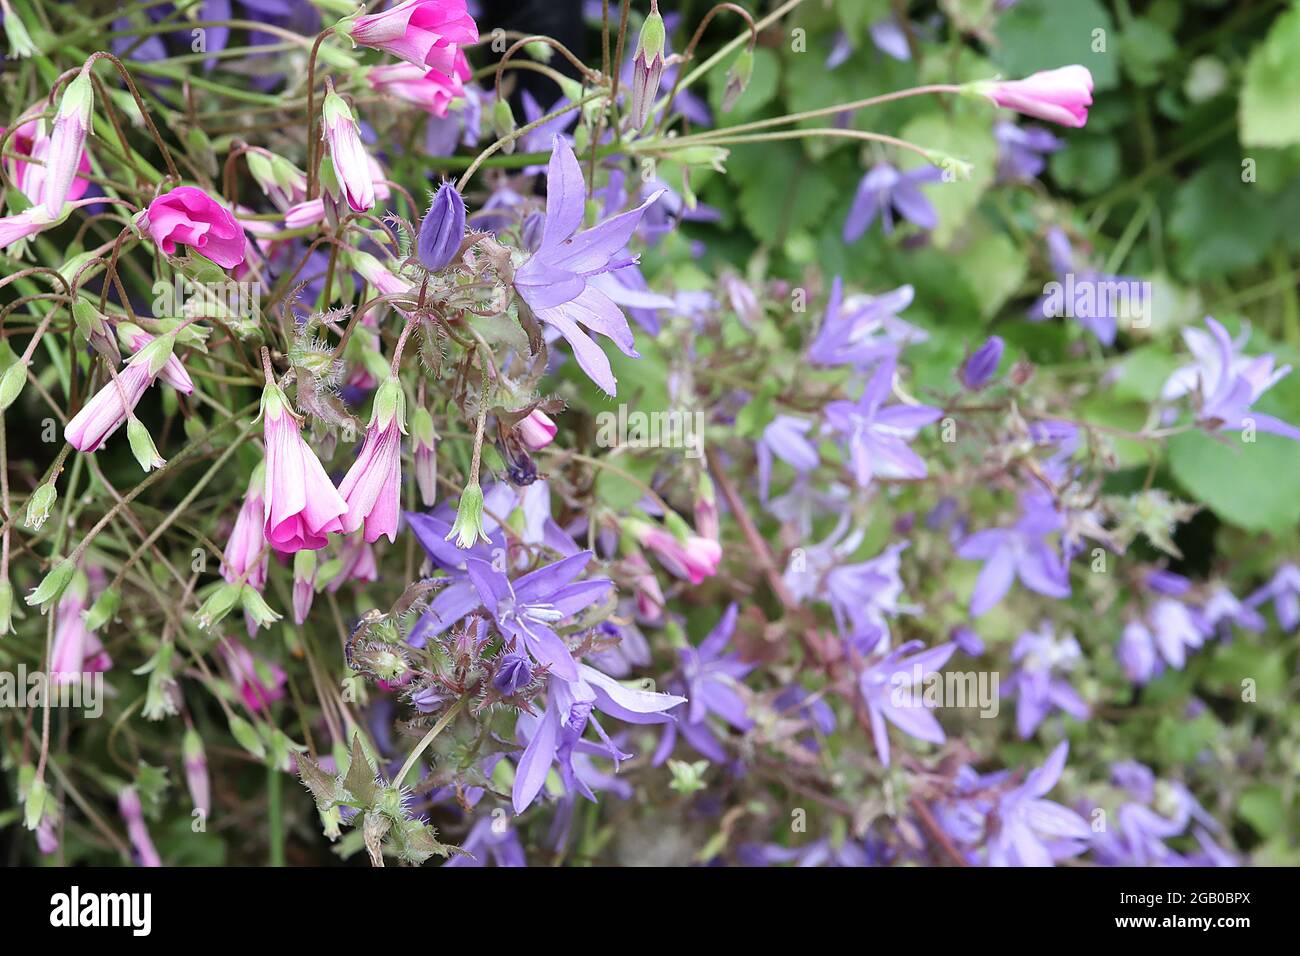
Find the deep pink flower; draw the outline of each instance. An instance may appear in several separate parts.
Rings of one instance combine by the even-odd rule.
[[[223,268],[232,268],[243,262],[246,254],[246,236],[233,214],[198,188],[182,186],[160,196],[152,201],[139,222],[165,255],[174,255],[178,244],[188,245]]]
[[[455,72],[460,45],[470,44],[478,41],[478,28],[468,12],[465,0],[409,0],[390,9],[359,17],[345,27],[347,33],[357,43],[379,49],[415,65],[437,70],[450,81]]]
[[[277,551],[290,554],[302,549],[318,550],[326,545],[328,533],[342,531],[341,517],[349,509],[329,479],[315,454],[302,438],[298,422],[290,410],[287,398],[275,385],[267,385],[262,400],[266,451],[264,503],[265,511],[265,534]]]
[[[259,464],[250,479],[245,497],[223,555],[221,570],[222,575],[229,583],[241,580],[260,592],[265,584],[269,556],[266,552],[265,515],[263,495],[265,480],[263,464]]]
[[[397,379],[390,377],[380,388],[375,398],[374,410],[361,451],[338,489],[347,504],[347,511],[342,520],[344,532],[352,533],[365,524],[364,540],[369,544],[386,535],[391,542],[395,540],[398,522],[400,491],[400,449],[405,420],[404,397]]]
[[[1022,80],[994,82],[986,94],[998,106],[1065,126],[1078,128],[1085,126],[1092,99],[1093,81],[1088,68],[1076,64],[1034,74]]]

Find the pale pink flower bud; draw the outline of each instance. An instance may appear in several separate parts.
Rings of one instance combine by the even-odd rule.
[[[450,102],[465,95],[463,83],[472,75],[463,51],[456,51],[453,72],[449,76],[437,70],[408,63],[391,64],[372,68],[366,75],[372,89],[410,103],[435,116],[446,117]]]
[[[552,442],[557,432],[557,427],[554,421],[539,409],[534,409],[530,414],[519,422],[516,427],[521,441],[526,448],[532,451],[540,450]]]
[[[187,730],[183,740],[183,763],[187,787],[194,807],[206,817],[211,813],[211,795],[207,761],[202,739],[192,727]]]
[[[131,787],[125,787],[118,793],[118,802],[119,810],[126,824],[129,838],[138,865],[146,867],[160,867],[162,863],[159,855],[153,844],[145,822],[139,797],[135,789]]]
[[[245,498],[237,517],[222,558],[221,572],[224,579],[232,583],[242,580],[260,592],[266,583],[268,560],[263,493],[265,483],[264,464],[259,464],[254,470],[248,485]]]
[[[41,200],[47,215],[56,217],[60,215],[68,198],[83,156],[93,102],[93,89],[87,67],[66,85],[54,123],[45,157],[46,171]]]
[[[194,391],[194,385],[179,357],[173,351],[158,374],[158,378],[181,393],[189,395]],[[116,327],[119,340],[133,352],[139,352],[156,338],[131,322],[119,322]]]
[[[326,142],[335,177],[349,207],[356,212],[366,212],[375,205],[375,189],[370,162],[360,138],[359,127],[346,102],[331,89],[325,98],[322,110],[323,122],[322,135]]]
[[[997,106],[1069,127],[1083,127],[1087,122],[1088,108],[1092,102],[1093,81],[1090,72],[1086,67],[1076,64],[1034,74],[1022,80],[993,82],[985,92]]]
[[[105,442],[127,419],[128,412],[132,412],[155,376],[151,373],[147,362],[132,360],[117,376],[115,381],[110,379],[66,425],[64,439],[81,452],[93,452],[102,448]],[[124,407],[123,394],[127,402]]]
[[[719,543],[696,535],[690,535],[683,541],[666,529],[643,523],[636,523],[635,528],[636,539],[644,547],[651,550],[669,572],[694,584],[699,584],[706,578],[715,575],[723,553]]]

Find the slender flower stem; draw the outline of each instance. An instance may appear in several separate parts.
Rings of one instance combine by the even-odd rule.
[[[408,756],[401,768],[393,779],[394,786],[400,787],[403,781],[416,764],[418,760],[423,753],[461,710],[467,698],[462,697],[455,701],[419,742],[413,751]]]

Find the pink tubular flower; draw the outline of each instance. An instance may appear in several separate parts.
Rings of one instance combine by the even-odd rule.
[[[322,108],[323,136],[327,145],[334,177],[349,207],[356,212],[366,212],[375,205],[374,179],[368,156],[361,141],[359,127],[346,102],[331,88],[327,94]]]
[[[340,517],[349,509],[329,479],[315,454],[302,438],[298,422],[290,410],[287,398],[278,387],[268,384],[263,394],[261,410],[264,420],[264,437],[266,446],[264,499],[265,517],[264,532],[274,548],[283,553],[293,553],[303,549],[318,550],[327,544],[327,533],[341,531]]]
[[[155,198],[137,221],[166,255],[175,255],[178,244],[188,245],[223,268],[233,268],[245,260],[247,240],[244,231],[229,210],[197,188],[182,186]]]
[[[265,483],[264,465],[259,463],[251,476],[244,501],[240,509],[222,558],[221,571],[223,578],[232,583],[241,580],[258,591],[262,590],[266,581],[269,554],[266,553],[265,518],[263,491]]]
[[[236,686],[244,702],[250,710],[258,710],[284,697],[285,672],[275,663],[255,654],[236,639],[223,639],[219,645]]]
[[[1038,72],[1022,80],[991,83],[987,95],[997,106],[1065,126],[1078,128],[1085,126],[1092,99],[1093,82],[1090,72],[1086,67],[1077,64],[1048,71]]]
[[[373,547],[360,537],[348,537],[342,542],[338,556],[342,566],[331,579],[326,587],[327,593],[335,594],[348,582],[372,582],[378,580],[378,569]]]
[[[99,450],[108,438],[124,423],[156,376],[148,360],[149,352],[145,350],[137,353],[117,376],[115,381],[110,379],[65,426],[65,440],[80,451],[89,453]]]
[[[699,584],[706,578],[715,575],[722,556],[720,543],[693,534],[689,535],[684,542],[667,529],[642,522],[634,522],[632,529],[638,543],[651,551],[669,572],[694,584]]]
[[[397,378],[389,377],[376,393],[372,416],[361,451],[338,489],[347,504],[347,511],[342,520],[344,532],[352,533],[364,524],[364,541],[370,544],[383,535],[394,542],[397,530],[400,492],[400,457],[401,435],[405,433],[405,399]]]
[[[632,573],[638,619],[647,624],[655,624],[661,621],[666,603],[657,578],[641,551],[634,551],[625,558],[625,564]]]
[[[450,81],[455,71],[460,46],[478,41],[478,28],[468,12],[465,0],[407,0],[393,8],[374,14],[359,17],[350,23],[341,25],[354,42],[379,49],[415,65],[437,70]]]
[[[211,790],[205,751],[200,736],[191,726],[187,731],[183,739],[183,764],[187,787],[195,809],[205,817],[211,813]]]
[[[118,807],[127,827],[128,834],[133,850],[133,854],[138,865],[146,867],[162,867],[161,859],[152,841],[143,816],[141,801],[135,789],[131,787],[125,787],[118,793]]]
[[[394,273],[374,256],[361,250],[350,250],[346,255],[352,265],[360,275],[382,295],[396,295],[410,290],[412,284]]]
[[[408,63],[393,64],[372,68],[367,74],[367,80],[374,90],[412,104],[437,117],[446,117],[450,102],[465,96],[463,83],[472,76],[463,51],[457,51],[451,76],[434,69]]]
[[[87,628],[83,614],[90,604],[89,580],[86,573],[78,571],[60,599],[56,610],[55,627],[49,680],[57,685],[78,683],[83,674],[107,671],[113,662],[94,632]]]
[[[553,440],[558,430],[554,421],[542,411],[534,409],[529,415],[520,421],[516,426],[521,441],[530,451],[537,451],[549,445]]]

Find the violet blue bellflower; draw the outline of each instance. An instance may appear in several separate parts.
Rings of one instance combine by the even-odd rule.
[[[896,213],[926,232],[938,226],[938,216],[932,204],[920,188],[921,184],[941,180],[942,170],[929,164],[904,172],[884,161],[871,168],[860,180],[843,227],[842,236],[845,243],[852,243],[862,236],[879,216],[885,235],[893,234]]]

